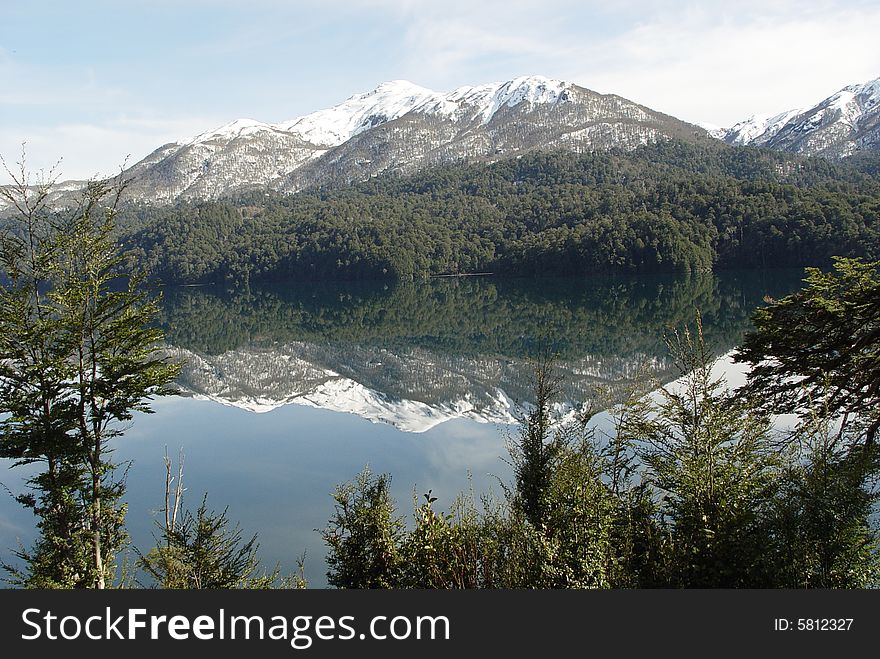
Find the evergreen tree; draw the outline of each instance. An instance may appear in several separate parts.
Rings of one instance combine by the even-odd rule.
[[[735,358],[752,366],[739,398],[754,397],[770,412],[796,414],[800,421],[785,444],[789,464],[777,502],[771,540],[777,544],[778,561],[775,570],[782,584],[789,587],[865,587],[875,585],[879,575],[877,528],[871,521],[878,497],[876,481],[880,464],[880,451],[876,439],[880,423],[880,279],[876,264],[855,259],[836,258],[831,272],[808,267],[804,289],[754,312],[755,330],[747,335]]]
[[[514,505],[520,508],[531,525],[537,529],[543,528],[547,520],[550,491],[553,477],[565,448],[567,436],[562,426],[552,419],[552,406],[559,393],[560,378],[553,373],[552,358],[543,358],[535,364],[533,389],[536,400],[534,406],[528,411],[522,413],[519,424],[519,437],[508,441],[508,448],[515,481]]]
[[[164,388],[175,376],[178,368],[155,355],[161,332],[153,324],[157,311],[156,300],[143,290],[143,275],[129,271],[112,238],[114,212],[123,186],[91,181],[74,210],[59,215],[50,209],[51,182],[31,187],[23,166],[13,185],[0,190],[17,211],[5,226],[2,241],[3,286],[0,290],[0,412],[9,414],[0,427],[0,452],[18,464],[43,463],[46,469],[29,480],[33,491],[18,498],[38,516],[39,538],[33,549],[19,552],[28,567],[13,577],[25,586],[105,588],[115,577],[114,557],[125,543],[123,483],[112,460],[112,440],[120,436],[135,411],[150,412],[149,399],[168,391]]]
[[[305,588],[307,584],[303,575],[304,558],[299,561],[299,575],[281,578],[279,567],[268,573],[258,573],[259,565],[257,535],[245,540],[239,526],[232,526],[225,509],[221,514],[208,509],[206,494],[195,513],[182,508],[183,492],[183,453],[179,456],[176,476],[172,472],[172,461],[166,453],[164,460],[166,469],[163,520],[158,524],[160,531],[158,544],[145,555],[140,553],[138,564],[151,580],[150,586],[166,589],[268,589],[277,587],[292,588]]]
[[[327,574],[330,585],[340,588],[388,588],[398,586],[400,561],[400,541],[403,531],[403,522],[395,515],[395,506],[389,492],[390,477],[386,475],[375,476],[366,468],[353,482],[342,484],[334,491],[335,512],[322,536],[329,549],[327,560],[329,570]]]
[[[768,556],[773,558],[773,575],[776,586],[792,588],[861,588],[876,587],[880,574],[880,556],[876,524],[871,521],[880,494],[876,487],[878,460],[876,450],[851,450],[854,438],[848,436],[854,431],[830,416],[820,400],[808,416],[799,426],[789,450],[790,457],[772,505],[772,516],[768,525],[766,543]]]
[[[762,399],[766,408],[777,413],[809,414],[819,400],[830,415],[839,416],[852,432],[856,423],[860,430],[849,434],[868,446],[874,444],[880,424],[880,262],[868,263],[858,259],[836,258],[831,272],[808,267],[804,289],[756,311],[753,319],[755,330],[747,334],[734,359],[750,365],[748,382],[742,393]]]
[[[642,451],[646,480],[664,496],[660,511],[669,536],[669,585],[679,587],[759,587],[767,584],[767,570],[764,564],[765,519],[778,482],[778,473],[770,443],[770,426],[768,418],[737,401],[721,380],[712,376],[713,354],[705,344],[699,314],[695,331],[676,332],[669,338],[669,347],[682,377],[677,382],[661,389],[659,401],[644,406],[642,418],[633,430],[645,447]]]
[[[219,513],[208,509],[205,496],[196,511],[184,510],[173,526],[162,528],[161,543],[139,560],[139,564],[159,588],[169,589],[272,589],[279,581],[279,570],[259,575],[258,543],[256,535],[245,539],[239,526],[232,526],[226,510]],[[293,580],[297,587],[304,587],[304,581]]]

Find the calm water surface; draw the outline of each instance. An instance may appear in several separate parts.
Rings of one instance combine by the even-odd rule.
[[[116,460],[129,462],[127,524],[134,546],[147,551],[163,499],[163,454],[185,453],[185,502],[194,509],[206,492],[210,508],[227,509],[248,536],[258,532],[263,562],[290,571],[304,551],[307,578],[312,586],[326,586],[324,550],[319,534],[332,512],[331,490],[369,465],[374,472],[393,473],[393,492],[403,513],[411,511],[413,496],[431,489],[445,508],[461,490],[498,491],[497,478],[509,479],[504,440],[517,403],[529,402],[529,357],[549,351],[558,355],[558,368],[565,377],[564,402],[575,404],[594,396],[599,388],[610,402],[630,383],[643,381],[646,364],[661,381],[675,377],[661,340],[664,331],[691,321],[699,307],[707,336],[719,356],[733,348],[749,327],[749,316],[767,294],[778,298],[800,287],[800,270],[712,275],[587,279],[504,280],[486,277],[429,281],[421,284],[275,285],[234,293],[204,287],[167,290],[162,317],[170,354],[186,362],[179,384],[182,395],[156,401],[153,415],[139,415],[117,445]],[[0,557],[11,561],[9,548],[34,540],[33,517],[7,496],[0,498]],[[29,472],[21,468],[0,471],[0,482],[16,493]]]

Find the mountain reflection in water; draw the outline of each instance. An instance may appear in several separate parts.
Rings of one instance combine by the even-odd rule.
[[[693,321],[696,310],[701,311],[706,337],[718,355],[733,349],[750,325],[750,315],[766,295],[779,297],[798,288],[802,272],[792,271],[653,276],[625,278],[501,279],[490,277],[448,278],[406,284],[281,284],[232,293],[210,288],[181,288],[166,292],[162,320],[170,354],[186,363],[179,381],[182,392],[255,412],[267,411],[291,403],[350,413],[406,431],[422,432],[454,417],[493,423],[511,423],[516,405],[530,402],[530,373],[536,356],[555,354],[557,370],[563,378],[562,404],[573,405],[599,397],[603,403],[616,403],[627,387],[647,384],[648,374],[664,382],[675,376],[663,342],[664,333]]]
[[[401,515],[408,514],[413,497],[432,488],[439,509],[447,509],[459,492],[470,490],[481,496],[512,476],[503,458],[512,404],[530,401],[530,358],[548,352],[556,353],[566,403],[577,404],[595,397],[597,386],[605,389],[604,401],[613,402],[629,384],[649,385],[642,368],[646,363],[663,382],[675,377],[661,339],[665,331],[693,321],[696,308],[702,313],[706,335],[718,355],[731,350],[749,327],[749,316],[767,294],[778,298],[800,287],[801,271],[657,277],[520,280],[489,277],[435,280],[408,284],[277,285],[233,293],[207,287],[166,289],[161,320],[170,352],[188,361],[178,384],[186,395],[155,400],[155,415],[138,414],[115,445],[115,461],[131,465],[126,477],[127,527],[134,547],[146,552],[153,544],[164,493],[164,453],[185,453],[185,505],[194,509],[207,492],[209,505],[241,523],[244,535],[258,534],[263,565],[293,572],[297,556],[306,551],[305,573],[312,587],[326,586],[325,548],[317,529],[324,528],[333,510],[332,490],[368,465],[376,473],[393,473],[392,492]],[[16,563],[12,550],[35,540],[34,516],[9,496],[0,498],[0,560]],[[12,492],[21,493],[34,466],[2,470],[0,482]]]

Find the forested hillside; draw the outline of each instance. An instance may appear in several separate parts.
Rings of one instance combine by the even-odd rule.
[[[880,257],[880,182],[872,168],[746,148],[666,142],[630,151],[609,151],[586,154],[540,153],[487,165],[459,164],[439,167],[406,177],[387,175],[343,189],[319,189],[290,196],[256,193],[217,202],[185,203],[172,207],[128,206],[119,219],[124,245],[165,282],[196,283],[292,279],[417,279],[434,275],[487,271],[517,275],[652,271],[699,271],[737,267],[823,265],[834,255]]]

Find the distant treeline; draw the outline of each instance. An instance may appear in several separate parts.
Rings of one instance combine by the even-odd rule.
[[[872,162],[836,163],[762,150],[670,142],[646,146],[631,152],[611,151],[586,154],[538,153],[490,164],[453,164],[404,177],[391,174],[345,188],[312,190],[286,197],[254,190],[226,200],[196,203],[186,202],[170,207],[128,206],[118,218],[124,245],[156,275],[168,283],[226,282],[231,284],[286,279],[418,279],[436,275],[484,271],[523,275],[561,275],[608,272],[671,272],[763,266],[797,266],[827,263],[832,255],[880,257],[880,179]]]

